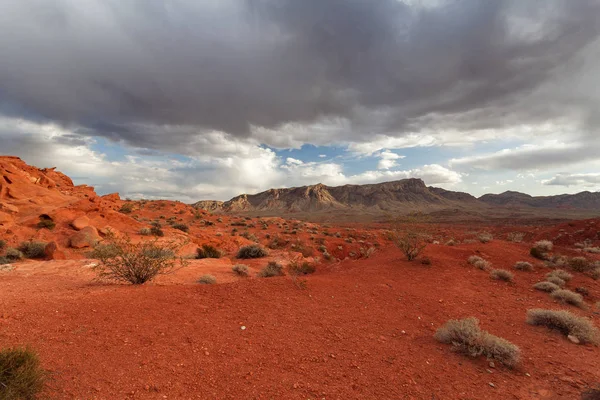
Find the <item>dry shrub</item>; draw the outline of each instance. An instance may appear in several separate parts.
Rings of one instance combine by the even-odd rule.
[[[6,259],[12,262],[20,260],[24,258],[25,256],[20,250],[10,247],[6,250],[5,257]]]
[[[46,379],[46,374],[41,368],[37,354],[30,349],[16,348],[10,348],[0,351],[0,399],[5,400],[24,400],[35,399],[42,390]]]
[[[460,320],[450,320],[442,327],[437,330],[434,336],[439,342],[452,345],[454,350],[472,357],[483,355],[490,359],[499,361],[509,367],[513,367],[518,364],[520,357],[520,350],[517,346],[502,338],[493,335],[480,329],[478,319],[471,317]]]
[[[559,331],[566,336],[571,335],[579,339],[581,344],[589,343],[598,345],[600,342],[600,331],[593,325],[591,321],[585,318],[579,317],[567,311],[562,310],[558,311],[554,310],[536,309],[527,310],[527,323],[536,326],[545,326]]]
[[[206,244],[202,244],[201,248],[197,248],[196,253],[196,259],[215,258],[217,259],[221,257],[221,253],[218,249],[211,245]]]
[[[215,276],[209,274],[205,274],[199,278],[197,282],[201,284],[215,284],[216,282],[216,277],[213,277]]]
[[[394,239],[395,244],[402,252],[406,257],[409,262],[415,259],[427,245],[426,238],[422,235],[415,232],[408,232],[403,235],[395,234]]]
[[[546,281],[544,282],[539,282],[534,285],[534,289],[546,292],[551,293],[560,289],[560,286],[552,282]]]
[[[165,243],[159,243],[155,240],[132,243],[130,236],[118,237],[109,234],[104,243],[97,245],[90,257],[99,259],[101,263],[93,268],[100,278],[137,284],[142,284],[153,279],[157,276],[170,273],[176,268],[178,263],[182,267],[188,264],[181,258],[176,258],[175,255],[180,246],[173,242]]]
[[[545,280],[549,283],[551,283],[559,287],[560,288],[564,287],[566,284],[566,282],[562,279],[556,276],[550,276]]]
[[[43,258],[45,254],[44,254],[46,243],[33,241],[27,241],[21,243],[18,248],[18,249],[25,257],[33,259],[38,258]]]
[[[566,282],[570,281],[573,277],[573,275],[566,271],[561,269],[555,269],[546,275],[547,279],[553,276],[561,279]]]
[[[507,234],[507,240],[511,242],[518,243],[522,242],[525,236],[525,233],[519,232],[511,232]]]
[[[494,269],[490,272],[490,276],[492,279],[505,281],[506,282],[513,282],[514,278],[514,274],[506,270],[502,269]]]
[[[594,269],[590,271],[590,276],[592,279],[596,280],[600,279],[600,267],[595,267]]]
[[[593,264],[588,261],[585,257],[574,257],[569,259],[568,264],[571,269],[577,272],[586,272],[593,268],[594,266]]]
[[[518,261],[514,266],[515,269],[523,271],[533,271],[533,267],[531,263],[524,261]]]
[[[594,254],[599,254],[600,252],[600,247],[586,247],[582,250],[585,252],[591,253]]]
[[[248,266],[247,266],[243,264],[237,264],[232,267],[232,271],[236,274],[242,277],[246,277],[250,275],[249,274]]]
[[[577,287],[576,289],[575,287],[575,292],[579,293],[580,294],[585,297],[589,296],[589,290],[585,287]]]
[[[543,252],[547,252],[552,251],[553,247],[553,243],[551,241],[547,240],[541,240],[534,243],[534,248],[535,248]]]
[[[0,251],[4,250],[6,248],[7,244],[8,243],[4,240],[0,239]]]
[[[269,277],[281,276],[285,275],[283,271],[283,266],[275,261],[271,261],[259,272],[258,276],[266,278]]]
[[[288,266],[288,270],[291,275],[306,275],[314,273],[316,271],[316,267],[311,263],[305,261],[301,263],[297,260],[293,260]]]
[[[268,256],[268,252],[264,248],[257,244],[250,245],[244,246],[239,249],[237,254],[237,258],[243,259],[260,258]]]
[[[487,243],[493,240],[493,236],[491,233],[487,232],[482,232],[477,234],[477,239],[482,243]]]
[[[480,257],[475,255],[473,255],[468,258],[468,263],[480,269],[481,270],[486,270],[491,267],[491,264],[487,261]]]
[[[583,296],[579,294],[569,290],[564,289],[560,289],[551,293],[552,298],[563,303],[573,305],[582,308],[586,305],[584,304]]]

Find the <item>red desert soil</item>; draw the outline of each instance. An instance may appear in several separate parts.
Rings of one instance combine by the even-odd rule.
[[[0,270],[0,348],[25,344],[36,350],[51,377],[46,393],[50,399],[542,399],[576,399],[588,387],[600,382],[600,347],[574,344],[558,333],[525,324],[526,311],[531,308],[565,309],[590,318],[600,328],[598,309],[593,306],[600,298],[600,282],[577,272],[568,287],[586,286],[590,293],[587,310],[557,304],[546,294],[530,288],[550,270],[528,255],[532,240],[560,238],[555,254],[580,255],[572,245],[583,239],[598,247],[597,220],[579,221],[558,226],[489,228],[497,238],[489,243],[462,243],[455,246],[443,245],[451,237],[461,240],[474,237],[473,228],[428,224],[422,227],[442,244],[431,243],[423,252],[432,265],[406,261],[381,230],[357,226],[331,227],[268,218],[266,230],[258,219],[243,220],[254,226],[240,226],[242,219],[196,212],[184,204],[168,202],[137,203],[131,217],[116,211],[125,203],[116,196],[98,198],[91,188],[74,187],[65,180],[59,189],[33,188],[13,190],[14,198],[5,194],[24,167],[11,158],[12,183],[4,186],[4,209],[11,209],[0,228],[0,236],[14,246],[24,239],[55,241],[67,260],[24,261],[13,264],[14,269]],[[84,213],[100,231],[106,226],[143,241],[137,232],[152,220],[176,217],[190,226],[189,235],[165,225],[165,240],[190,241],[185,251],[192,252],[198,244],[213,243],[228,254],[222,259],[191,260],[189,266],[148,284],[137,286],[98,281],[90,267],[98,261],[87,259],[88,249],[70,249],[68,237],[76,232],[69,224]],[[457,354],[433,338],[434,331],[449,319],[477,316],[482,328],[521,347],[522,364],[514,370]],[[332,256],[332,261],[320,260],[315,274],[294,281],[291,277],[257,278],[254,274],[271,259],[287,264],[291,259],[318,256],[321,241]],[[271,251],[269,259],[235,260],[235,250],[251,240],[232,234],[233,228],[253,234],[266,246],[276,236],[290,241]],[[494,268],[512,269],[515,274],[514,284],[490,280],[488,273],[468,265],[466,259],[476,253],[491,262]],[[34,228],[41,211],[52,217],[58,225],[53,231]],[[252,277],[240,278],[231,273],[231,265],[241,262],[250,266]],[[534,263],[535,272],[514,271],[511,266],[520,259]],[[514,243],[503,240],[507,232],[526,232],[525,243]],[[206,272],[216,276],[218,285],[199,285],[195,281]],[[360,248],[376,249],[368,259],[361,255]],[[40,193],[45,195],[46,202],[32,202]],[[31,176],[40,172],[29,166]]]

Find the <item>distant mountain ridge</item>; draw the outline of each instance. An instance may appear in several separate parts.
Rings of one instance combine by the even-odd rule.
[[[384,212],[403,211],[409,212],[447,209],[482,210],[499,207],[506,208],[545,208],[595,210],[600,211],[600,192],[585,192],[552,196],[532,196],[519,192],[509,191],[499,194],[487,194],[477,198],[467,193],[452,191],[434,187],[429,187],[420,179],[412,178],[375,184],[332,186],[320,184],[299,187],[272,189],[256,194],[243,194],[226,201],[203,200],[193,204],[197,208],[213,212],[233,213],[254,211],[284,213],[289,212],[321,212],[349,210],[380,211]]]
[[[440,188],[427,187],[421,179],[405,179],[401,180],[375,184],[334,186],[328,186],[321,184],[300,187],[277,189],[272,189],[253,195],[243,194],[224,202],[216,201],[200,201],[194,204],[195,207],[214,212],[275,211],[280,212],[309,212],[335,210],[359,210],[396,211],[402,208],[410,211],[437,208],[460,208],[479,204],[476,198],[466,193],[448,191]]]

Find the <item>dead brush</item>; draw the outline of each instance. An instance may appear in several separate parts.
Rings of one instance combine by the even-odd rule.
[[[545,292],[551,293],[560,289],[560,288],[561,287],[554,283],[546,281],[542,282],[539,282],[533,285],[534,289]]]
[[[566,284],[566,282],[562,279],[561,279],[556,276],[550,276],[546,278],[546,282],[549,283],[551,283],[559,287],[559,288],[563,288]]]
[[[0,351],[0,399],[4,400],[35,399],[43,389],[46,380],[47,374],[41,367],[37,354],[31,350],[26,348],[8,348]]]
[[[579,343],[583,344],[588,343],[597,345],[600,344],[600,331],[593,325],[591,321],[585,318],[579,317],[567,311],[561,310],[531,309],[527,311],[527,323],[536,326],[545,326],[551,329],[557,330],[566,336],[573,336],[578,339]]]
[[[564,304],[569,304],[580,308],[584,308],[585,304],[582,295],[566,289],[561,289],[555,291],[551,293],[551,297],[556,300]]]
[[[495,280],[499,280],[507,282],[513,282],[514,278],[514,274],[506,270],[502,269],[493,269],[490,273],[490,277]]]
[[[491,263],[478,256],[474,255],[473,255],[468,258],[468,263],[476,267],[481,270],[486,270],[490,268],[491,267]]]
[[[488,359],[498,361],[511,368],[515,367],[519,363],[520,357],[520,348],[505,339],[498,337],[480,329],[478,320],[474,317],[470,317],[462,320],[450,320],[442,327],[437,330],[434,336],[439,342],[452,345],[453,350],[472,357],[477,357],[484,354]]]
[[[566,282],[570,281],[573,277],[573,275],[561,269],[556,269],[546,275],[547,279],[553,276],[558,278],[561,279]]]
[[[517,261],[519,262],[515,263],[514,268],[517,270],[531,272],[529,271],[533,271],[533,267],[531,263],[524,261]]]
[[[409,262],[415,259],[427,245],[426,239],[424,235],[413,232],[408,232],[400,236],[397,232],[394,236],[394,242],[406,257]]]

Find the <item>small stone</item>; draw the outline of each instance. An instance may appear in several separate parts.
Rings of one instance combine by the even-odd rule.
[[[488,383],[490,387],[495,388],[496,387],[494,383],[490,382]]]
[[[494,372],[489,369],[486,369],[487,372],[491,374]]]
[[[580,341],[577,337],[572,335],[568,335],[567,338],[572,342],[579,345]]]
[[[209,356],[210,353],[207,351],[206,351],[203,353],[207,356]]]
[[[525,376],[530,377],[531,375],[529,373],[525,373]]]
[[[491,368],[495,368],[495,363],[492,361],[489,362],[489,367]]]
[[[242,330],[246,330],[246,326],[241,326],[240,330],[241,329]]]

